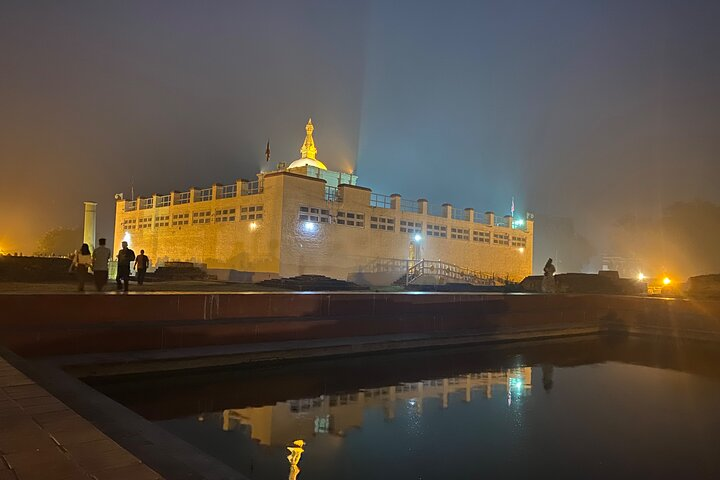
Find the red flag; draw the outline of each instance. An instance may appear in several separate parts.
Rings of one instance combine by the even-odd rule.
[[[270,148],[269,139],[268,139],[266,147],[265,155],[266,157],[266,162],[269,162],[270,156]]]

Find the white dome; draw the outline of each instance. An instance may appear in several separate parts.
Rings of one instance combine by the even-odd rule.
[[[317,167],[318,169],[327,170],[327,167],[321,162],[317,160],[313,159],[306,158],[302,158],[292,162],[287,168],[290,169],[299,168],[307,166]]]

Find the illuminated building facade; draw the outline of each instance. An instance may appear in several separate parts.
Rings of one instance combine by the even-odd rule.
[[[355,174],[329,170],[318,158],[313,136],[313,125],[309,120],[299,159],[286,166],[281,163],[275,171],[259,173],[254,181],[240,180],[233,183],[126,200],[117,196],[114,243],[116,251],[124,239],[136,250],[143,249],[157,265],[170,261],[183,261],[204,264],[221,278],[225,276],[255,280],[265,277],[313,274],[377,285],[390,284],[406,273],[408,267],[424,259],[426,272],[451,273],[459,280],[484,275],[518,281],[531,274],[533,243],[533,218],[496,217],[492,212],[480,213],[471,208],[458,209],[447,203],[435,210],[425,199],[407,200],[397,194],[382,195],[358,185]]]
[[[357,392],[338,395],[324,395],[320,397],[287,401],[267,406],[223,410],[222,428],[226,431],[234,429],[237,425],[249,425],[251,438],[266,446],[284,446],[299,437],[309,439],[320,434],[329,434],[340,438],[352,429],[362,427],[364,411],[370,407],[382,408],[386,419],[392,420],[401,404],[411,407],[418,415],[422,415],[425,401],[431,398],[440,398],[442,408],[449,408],[451,395],[462,395],[462,401],[471,402],[476,391],[486,398],[493,397],[494,387],[500,388],[509,405],[521,397],[530,393],[532,386],[532,367],[521,367],[504,371],[476,373],[456,377],[408,383],[378,388],[364,389]]]

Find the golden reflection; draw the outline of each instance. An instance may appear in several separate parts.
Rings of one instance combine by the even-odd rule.
[[[439,398],[439,407],[445,409],[453,404],[449,397],[454,396],[464,402],[471,402],[479,394],[486,398],[493,398],[493,388],[503,388],[508,405],[514,400],[530,393],[532,372],[531,366],[501,371],[474,373],[448,378],[403,383],[384,387],[362,389],[356,392],[285,401],[273,405],[223,410],[223,430],[229,431],[240,425],[249,425],[250,436],[262,445],[282,447],[292,442],[295,448],[299,446],[292,440],[298,438],[311,438],[321,435],[329,435],[341,439],[348,431],[362,426],[364,411],[369,408],[381,408],[387,420],[394,420],[397,408],[410,408],[417,415],[423,415],[425,399]],[[301,444],[298,452],[303,453]]]
[[[287,457],[290,464],[289,480],[296,480],[298,475],[300,471],[298,464],[304,451],[303,447],[307,443],[302,440],[295,440],[292,445],[286,447],[290,453]]]

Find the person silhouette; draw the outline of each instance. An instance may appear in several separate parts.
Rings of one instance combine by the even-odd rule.
[[[542,282],[542,293],[555,293],[556,289],[555,280],[554,276],[556,269],[552,262],[552,258],[549,258],[545,265],[543,270],[544,276]]]
[[[129,288],[130,266],[132,261],[135,260],[135,254],[133,250],[129,249],[127,241],[122,241],[122,248],[118,253],[117,258],[118,260],[116,281],[118,290],[122,289],[124,284],[124,291],[127,292]]]

